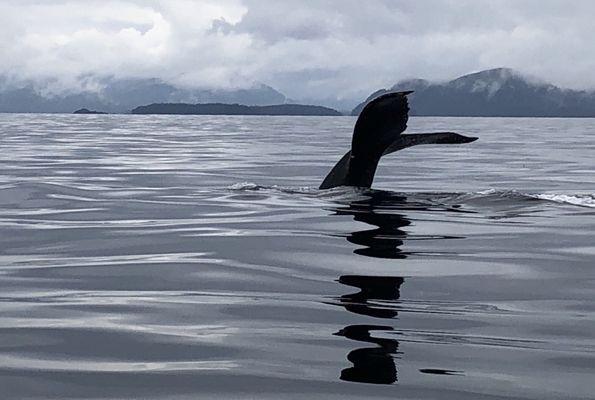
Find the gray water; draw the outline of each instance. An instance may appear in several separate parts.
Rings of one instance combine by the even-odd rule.
[[[268,117],[0,115],[0,399],[180,399],[287,398],[544,399],[593,398],[595,363],[595,119],[411,118],[408,131],[455,130],[481,139],[468,145],[424,146],[405,150],[383,159],[372,192],[345,188],[323,191],[315,189],[327,172],[349,147],[353,117]]]

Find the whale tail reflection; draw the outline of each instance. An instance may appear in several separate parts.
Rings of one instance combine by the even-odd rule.
[[[401,196],[386,196],[376,192],[371,198],[364,201],[357,201],[351,202],[348,206],[338,207],[334,210],[337,215],[352,215],[355,221],[366,223],[374,228],[365,230],[355,231],[348,234],[346,238],[349,242],[364,247],[353,250],[355,254],[377,258],[400,259],[406,258],[407,254],[400,249],[407,234],[402,228],[411,224],[410,220],[398,213],[390,213],[382,212],[385,200],[391,204],[400,204],[405,202],[406,198]]]
[[[338,281],[343,284],[359,288],[359,292],[341,296],[339,299],[340,304],[348,311],[358,314],[370,316],[377,318],[393,318],[399,315],[397,311],[391,308],[384,308],[370,303],[370,300],[397,300],[400,296],[400,286],[405,280],[401,277],[374,276],[344,275],[340,277]]]
[[[399,344],[397,340],[372,336],[373,332],[385,332],[394,330],[391,326],[371,325],[350,325],[334,334],[356,341],[375,344],[375,347],[366,347],[353,350],[347,355],[347,359],[354,365],[341,371],[340,379],[353,382],[383,384],[391,384],[397,381],[397,369],[393,358],[398,352]],[[375,276],[345,275],[338,279],[339,283],[358,288],[359,292],[341,296],[338,300],[345,309],[351,312],[378,318],[390,319],[396,317],[399,313],[393,308],[389,308],[376,304],[375,301],[392,301],[400,299],[400,287],[405,279],[401,277]]]
[[[341,371],[340,379],[353,382],[380,384],[391,384],[398,381],[396,360],[400,360],[399,341],[395,340],[396,334],[395,328],[387,325],[396,319],[401,308],[400,300],[402,286],[406,280],[402,277],[394,276],[342,275],[336,280],[341,284],[358,289],[334,299],[331,304],[340,306],[351,313],[384,320],[383,325],[361,324],[348,325],[333,334],[355,341],[365,343],[364,347],[350,350],[346,357],[353,365]],[[360,247],[353,250],[356,254],[374,258],[395,259],[395,261],[384,261],[384,264],[398,266],[399,260],[421,253],[405,252],[401,249],[408,236],[406,227],[412,226],[412,221],[401,213],[407,210],[430,210],[429,205],[423,202],[409,201],[402,194],[380,191],[372,191],[366,194],[367,198],[340,205],[333,209],[336,214],[352,216],[354,220],[371,225],[366,229],[345,234],[346,240]],[[460,375],[460,371],[432,368],[419,369],[421,373],[439,375]],[[431,236],[435,238],[447,239],[452,237],[442,236]]]
[[[346,368],[341,372],[340,379],[345,381],[365,383],[384,384],[391,384],[397,381],[397,370],[393,357],[398,351],[398,341],[390,339],[375,338],[371,336],[371,331],[393,331],[392,327],[369,325],[351,325],[337,332],[336,335],[343,336],[349,339],[377,344],[378,347],[361,348],[353,350],[347,355],[347,359],[354,364],[352,367]]]

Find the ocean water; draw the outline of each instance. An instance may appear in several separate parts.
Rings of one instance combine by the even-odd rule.
[[[595,366],[595,119],[410,118],[409,132],[452,130],[480,138],[467,145],[419,146],[387,156],[382,162],[372,191],[341,188],[320,192],[316,187],[349,146],[353,117],[244,117],[108,115],[96,116],[3,114],[0,123],[0,399],[313,399],[383,398],[432,399],[593,399]]]

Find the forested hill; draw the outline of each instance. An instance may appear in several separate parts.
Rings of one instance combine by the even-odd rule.
[[[333,109],[321,106],[294,104],[285,104],[262,106],[251,106],[236,104],[210,103],[202,104],[173,103],[157,103],[138,107],[130,111],[134,114],[173,114],[196,115],[267,115],[272,116],[276,115],[283,116],[338,116],[342,114]]]
[[[429,116],[529,117],[595,117],[595,91],[580,91],[560,88],[554,85],[528,78],[508,68],[499,68],[466,75],[447,82],[435,83],[420,79],[412,79],[400,81],[388,90],[382,89],[375,92],[362,103],[353,109],[352,115],[358,115],[366,103],[381,94],[391,91],[399,91],[414,90],[413,94],[409,95],[410,115]]]

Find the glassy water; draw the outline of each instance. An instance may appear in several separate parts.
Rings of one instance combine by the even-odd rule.
[[[249,117],[13,115],[0,115],[0,388],[2,398],[104,399],[291,398],[544,399],[593,398],[595,363],[595,119],[411,118],[409,132],[453,130],[481,138],[475,143],[457,146],[421,146],[390,155],[380,165],[373,192],[342,188],[326,191],[316,190],[323,177],[349,147],[353,117]]]

